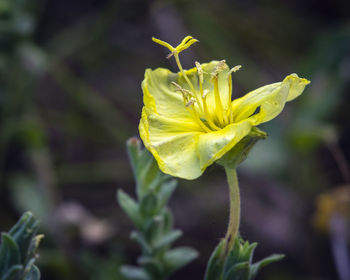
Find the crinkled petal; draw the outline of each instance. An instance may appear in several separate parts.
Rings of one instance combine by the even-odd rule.
[[[173,176],[189,179],[193,179],[199,177],[202,173],[199,162],[199,158],[197,154],[197,146],[200,133],[196,128],[196,124],[191,123],[185,124],[181,121],[157,115],[144,107],[139,127],[140,135],[147,149],[150,150],[157,161],[159,166],[162,171]]]
[[[300,78],[295,74],[291,74],[285,78],[282,82],[272,84],[261,87],[232,102],[232,109],[234,113],[234,121],[239,122],[245,119],[249,118],[255,126],[268,121],[276,117],[283,109],[286,102],[294,99],[302,93],[306,85],[310,83],[307,79]]]
[[[252,126],[249,120],[229,125],[221,130],[208,133],[199,132],[190,126],[197,124],[189,124],[185,125],[180,121],[157,115],[150,110],[144,107],[142,112],[142,116],[139,127],[140,135],[147,149],[150,150],[157,161],[159,166],[162,171],[173,176],[188,179],[194,179],[200,176],[208,166],[220,158],[227,152],[245,136],[249,134]]]
[[[161,68],[154,69],[156,70],[147,69],[145,73],[145,77],[142,83],[142,87],[144,95],[144,104],[146,107],[159,114],[170,117],[186,119],[190,119],[191,115],[184,105],[184,101],[181,93],[175,91],[174,86],[170,83],[178,80],[178,75],[173,73],[167,69]]]
[[[203,171],[210,165],[220,158],[226,153],[232,149],[238,142],[250,133],[252,126],[250,120],[245,120],[238,123],[233,123],[218,131],[202,134],[200,135],[198,145],[198,149],[200,160],[200,166]]]

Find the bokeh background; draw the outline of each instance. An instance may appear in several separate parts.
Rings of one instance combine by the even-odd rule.
[[[258,279],[264,280],[296,279],[305,280],[344,280],[349,269],[348,254],[350,205],[349,183],[350,133],[350,5],[348,1],[302,0],[228,1],[193,0],[153,1],[131,0],[0,0],[0,231],[7,231],[23,211],[32,210],[42,221],[42,231],[46,236],[41,245],[38,264],[42,272],[42,279],[122,279],[117,270],[121,263],[134,263],[139,251],[137,244],[128,238],[133,226],[116,203],[115,194],[118,187],[133,195],[134,184],[125,149],[125,141],[138,133],[137,128],[142,106],[142,93],[140,86],[146,68],[166,67],[176,71],[174,60],[166,60],[167,50],[151,41],[152,35],[175,45],[188,33],[201,41],[180,55],[184,68],[194,67],[194,60],[205,62],[215,59],[225,59],[231,67],[240,63],[244,67],[234,75],[234,97],[239,96],[262,85],[279,81],[288,74],[295,72],[312,81],[301,97],[289,104],[278,118],[261,127],[270,137],[256,145],[248,160],[238,169],[242,194],[242,217],[241,234],[246,239],[260,242],[255,257],[260,258],[275,252],[288,254],[284,261],[264,269]],[[228,193],[223,169],[214,165],[197,181],[182,180],[170,204],[175,216],[175,225],[185,232],[178,244],[192,246],[200,252],[200,257],[170,279],[202,279],[209,255],[225,232],[228,218]]]

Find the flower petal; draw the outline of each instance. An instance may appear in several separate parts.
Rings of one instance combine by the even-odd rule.
[[[145,73],[145,77],[142,83],[142,87],[144,95],[144,105],[149,108],[153,111],[161,115],[165,115],[169,117],[173,117],[187,119],[191,118],[191,115],[185,107],[183,98],[181,93],[175,91],[174,86],[170,84],[173,81],[177,81],[177,75],[173,73],[167,69],[161,68],[154,69],[156,70],[147,69]]]
[[[220,158],[244,137],[249,134],[252,126],[249,120],[245,120],[239,123],[235,123],[227,126],[221,130],[209,133],[198,132],[190,126],[197,124],[184,124],[180,121],[157,115],[150,110],[144,107],[142,112],[142,116],[139,127],[140,135],[147,149],[150,150],[157,161],[159,166],[162,171],[173,176],[188,179],[194,179],[200,176],[208,166]]]
[[[236,123],[231,124],[220,130],[214,132],[202,134],[199,136],[198,149],[200,160],[200,166],[203,171],[210,165],[220,158],[226,153],[231,150],[233,146],[250,133],[252,126],[250,120],[243,120],[242,122]]]
[[[139,127],[140,135],[147,149],[150,150],[157,161],[159,166],[162,171],[173,176],[189,179],[193,179],[199,177],[202,173],[199,162],[199,158],[197,154],[197,145],[199,136],[201,133],[194,123],[185,123],[177,119],[173,119],[155,114],[150,110],[144,107],[142,112],[142,116]]]
[[[283,109],[286,102],[294,99],[302,93],[306,85],[310,83],[307,79],[299,78],[296,74],[291,74],[284,79],[283,82],[276,83],[264,86],[253,91],[240,98],[237,99],[232,102],[232,109],[234,113],[234,122],[239,122],[248,118],[251,120],[253,125],[258,125],[261,123],[266,122],[276,117]]]

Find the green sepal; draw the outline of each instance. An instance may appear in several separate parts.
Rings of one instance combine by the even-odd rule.
[[[250,244],[248,241],[244,242],[241,238],[236,238],[236,239],[232,248],[229,252],[226,252],[227,249],[225,240],[221,241],[214,251],[208,263],[205,280],[254,280],[260,269],[269,264],[281,260],[285,255],[272,255],[256,263],[253,263],[253,256],[257,243]]]
[[[217,246],[209,259],[205,275],[205,280],[209,280],[222,279],[224,266],[224,261],[223,257],[225,248],[225,244],[226,244],[224,240],[222,240]]]
[[[223,166],[234,169],[241,163],[246,159],[250,151],[259,140],[268,138],[267,137],[267,133],[261,130],[256,127],[253,127],[250,133],[241,140],[229,151],[222,157],[217,161],[217,163]]]

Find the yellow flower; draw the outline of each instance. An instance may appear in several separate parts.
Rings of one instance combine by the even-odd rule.
[[[175,73],[163,68],[147,69],[142,84],[144,96],[144,105],[139,126],[140,135],[147,149],[151,151],[162,171],[173,176],[189,179],[194,179],[200,176],[208,166],[217,161],[230,151],[245,137],[255,131],[255,126],[275,118],[283,109],[285,103],[294,99],[300,95],[309,81],[299,77],[295,74],[288,75],[283,81],[264,86],[250,92],[244,96],[232,101],[232,73],[238,71],[240,66],[229,68],[224,60],[200,64],[196,61],[196,67],[188,70],[183,70],[179,60],[179,53],[197,41],[188,35],[176,48],[153,37],[154,41],[168,48],[171,52],[169,56],[174,56],[181,72]]]

